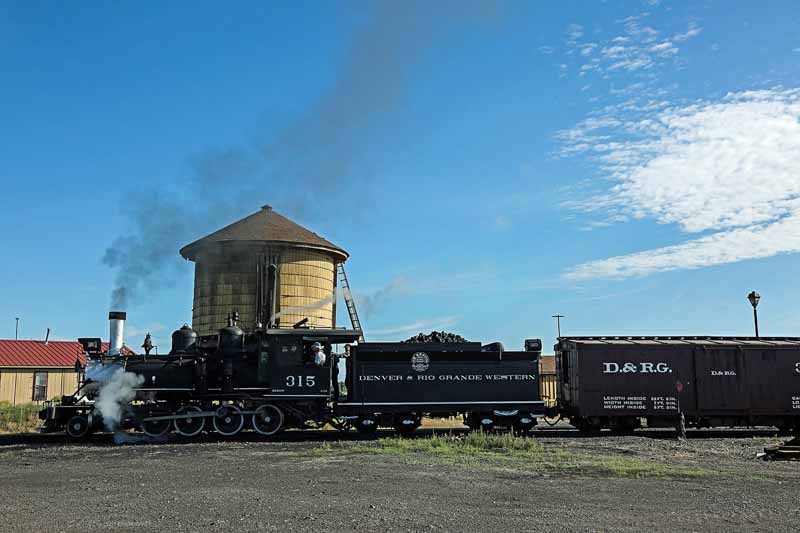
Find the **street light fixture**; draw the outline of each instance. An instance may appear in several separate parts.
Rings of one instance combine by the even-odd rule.
[[[755,291],[751,291],[747,296],[747,297],[753,308],[754,317],[755,333],[756,338],[759,338],[758,322],[757,311],[757,307],[759,303],[761,297],[759,293]]]

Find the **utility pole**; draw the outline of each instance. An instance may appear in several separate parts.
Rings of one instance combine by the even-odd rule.
[[[553,319],[554,317],[557,321],[557,326],[558,338],[561,338],[560,319],[566,317],[563,315],[557,314],[552,316]]]
[[[18,340],[19,328],[19,322],[20,318],[18,317],[15,318],[16,322],[15,335],[15,340]]]

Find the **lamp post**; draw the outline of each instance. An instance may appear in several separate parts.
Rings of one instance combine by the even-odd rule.
[[[753,308],[754,320],[755,330],[755,334],[756,338],[759,338],[758,322],[757,311],[757,307],[761,297],[759,293],[755,291],[751,291],[747,296],[747,297]]]

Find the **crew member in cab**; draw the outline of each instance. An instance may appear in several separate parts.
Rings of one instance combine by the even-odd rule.
[[[306,353],[305,363],[308,366],[324,367],[327,359],[323,345],[319,342],[313,342]]]

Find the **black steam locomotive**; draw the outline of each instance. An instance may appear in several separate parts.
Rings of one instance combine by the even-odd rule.
[[[150,436],[161,436],[173,431],[189,437],[208,430],[229,437],[248,427],[268,437],[286,428],[320,427],[328,423],[338,428],[372,432],[380,426],[393,427],[400,433],[412,433],[420,424],[423,416],[462,416],[471,428],[507,427],[527,432],[544,413],[544,402],[539,398],[538,371],[541,342],[536,339],[526,341],[525,351],[508,352],[498,342],[484,346],[470,342],[445,344],[361,343],[350,345],[362,336],[358,330],[305,328],[241,330],[234,313],[216,336],[198,336],[187,324],[172,334],[172,347],[168,355],[128,354],[123,349],[124,313],[111,312],[111,343],[105,352],[99,338],[80,338],[86,357],[83,381],[77,392],[45,407],[40,414],[46,432],[63,431],[77,439],[97,430],[138,429]],[[339,391],[339,362],[343,357],[346,370],[346,392]],[[336,354],[335,346],[349,346],[349,353]]]

